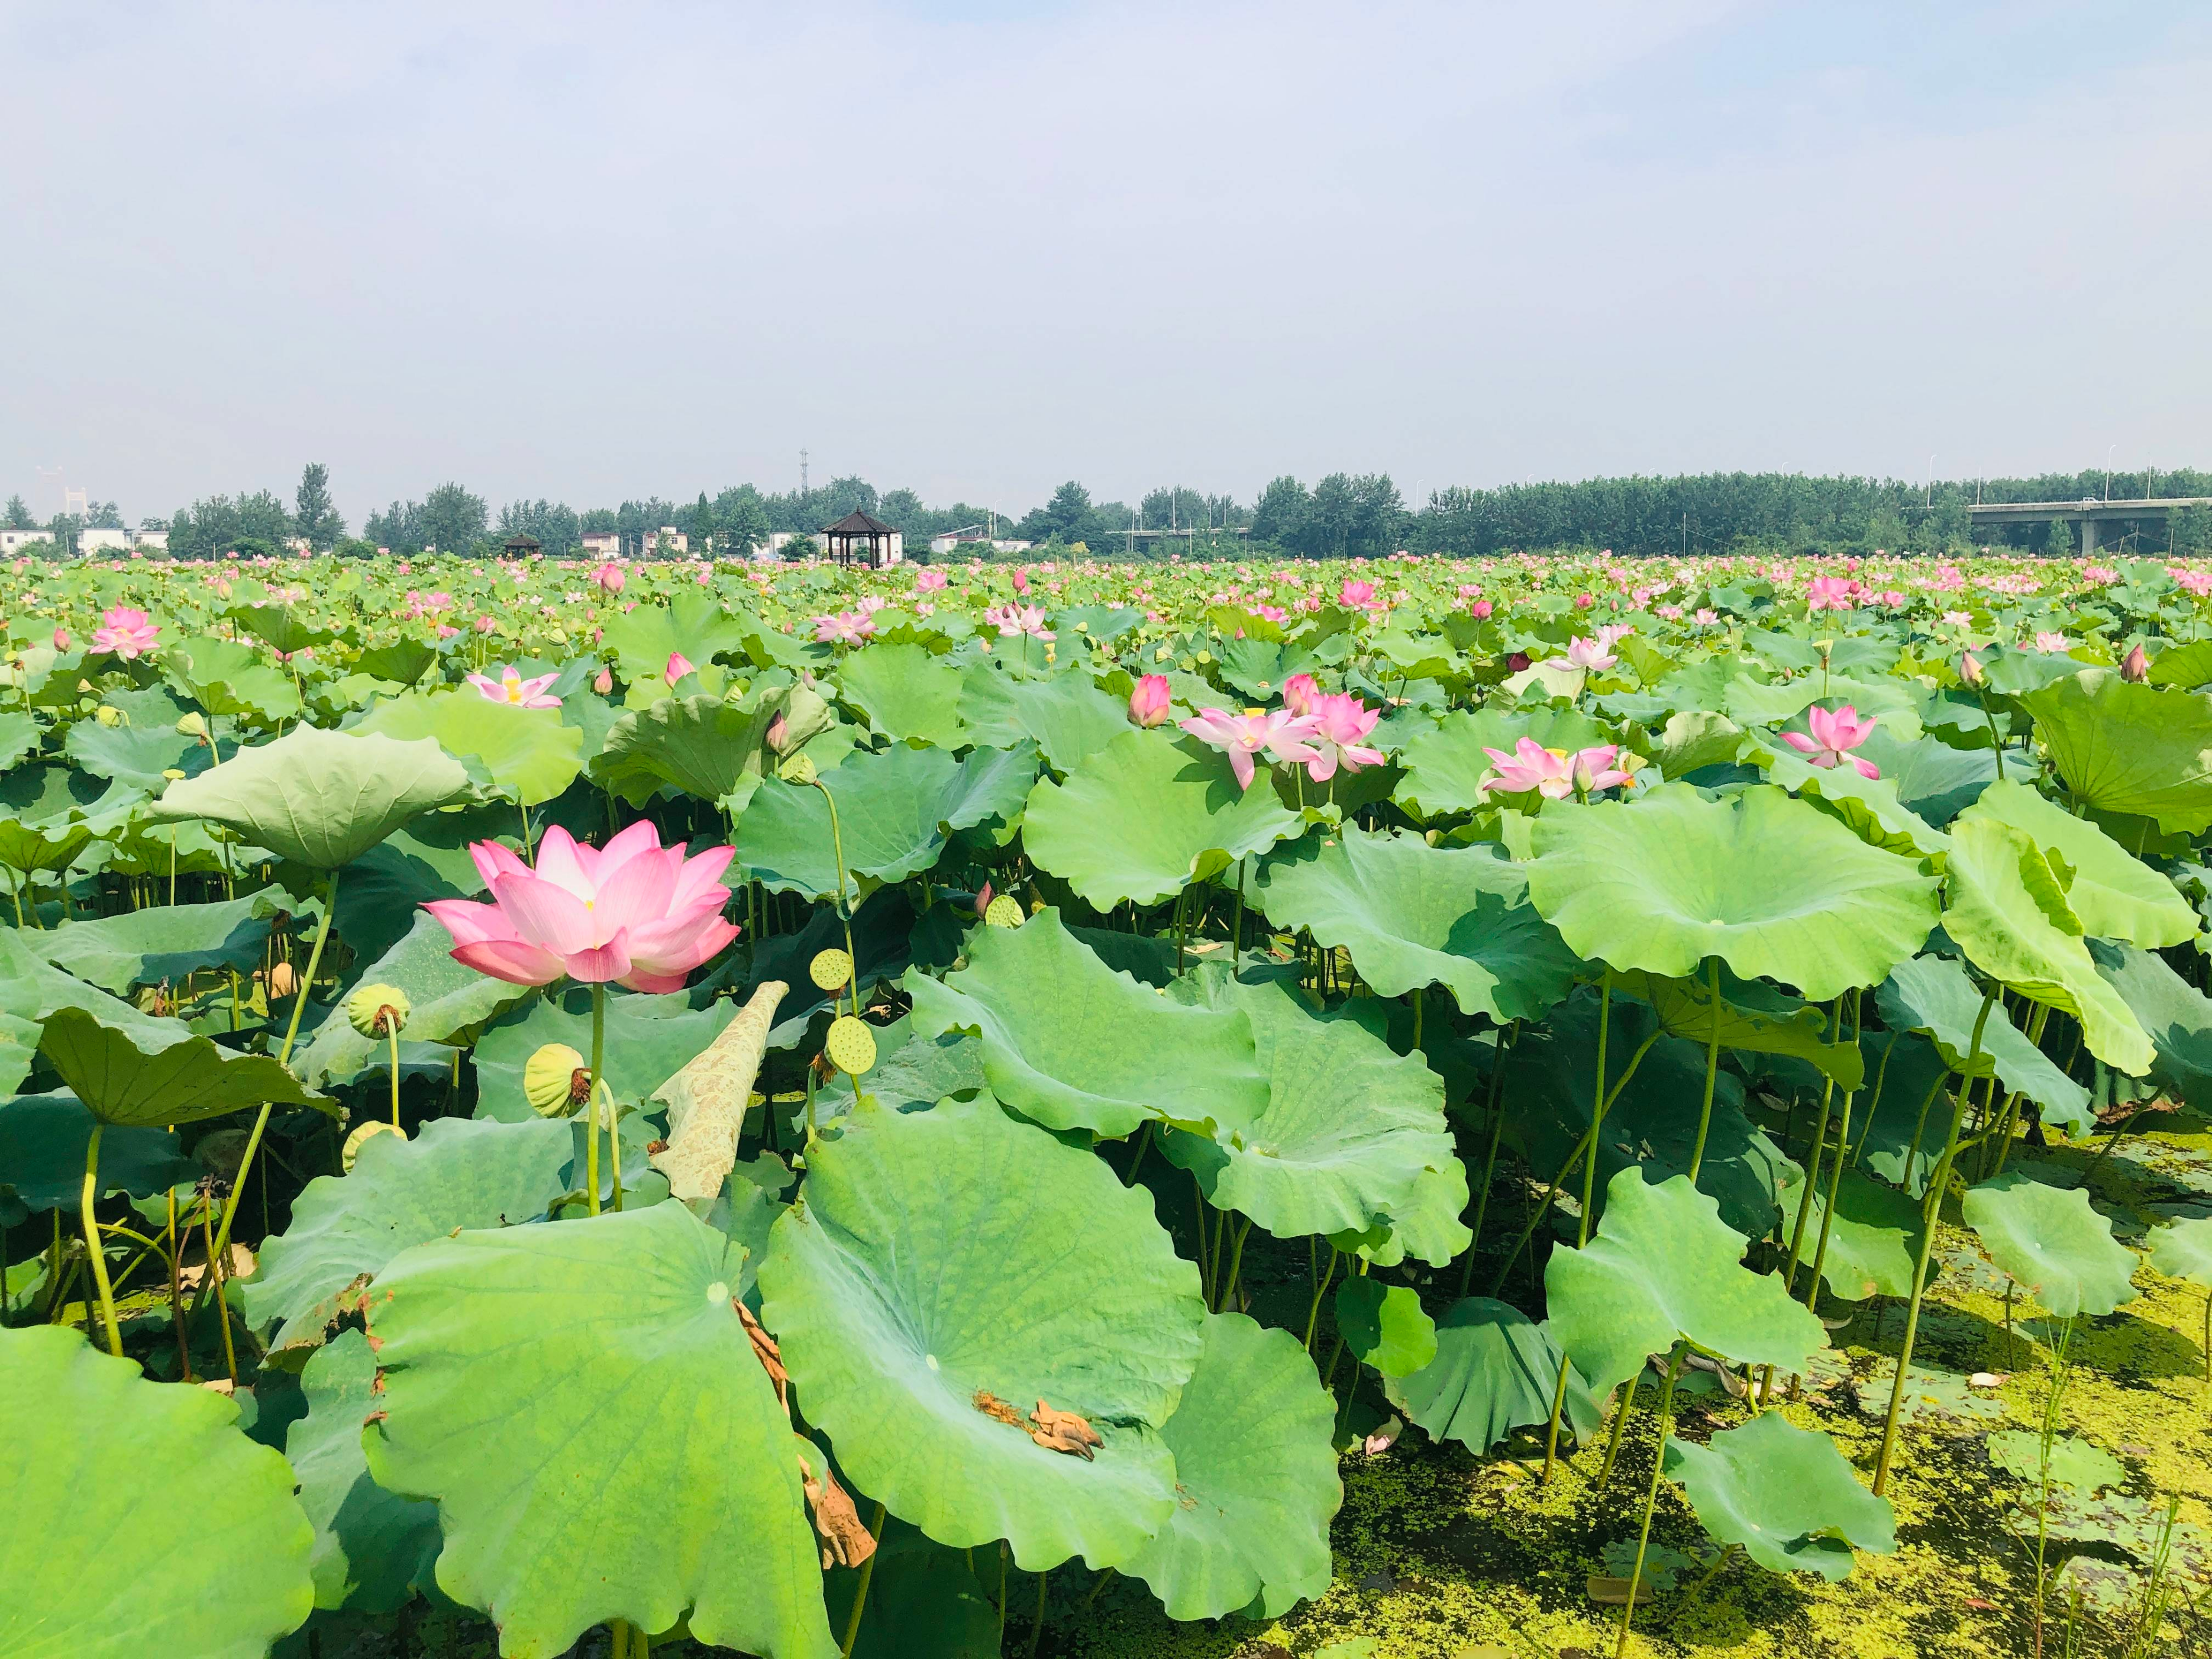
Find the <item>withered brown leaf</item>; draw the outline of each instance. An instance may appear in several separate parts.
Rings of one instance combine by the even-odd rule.
[[[972,1397],[971,1403],[977,1411],[1010,1426],[1021,1427],[1025,1426],[1018,1409],[985,1389],[977,1389]]]
[[[1056,1410],[1040,1399],[1030,1421],[1030,1434],[1035,1443],[1048,1450],[1079,1455],[1090,1462],[1103,1441],[1085,1419],[1076,1413]]]
[[[802,1476],[802,1486],[820,1541],[821,1567],[825,1572],[833,1566],[857,1567],[875,1553],[878,1543],[860,1520],[851,1498],[838,1484],[819,1450],[803,1437],[799,1437],[798,1464]],[[817,1460],[823,1465],[817,1475],[813,1465]]]
[[[788,1375],[781,1358],[780,1346],[740,1300],[733,1304],[756,1355],[775,1387],[780,1405],[788,1413]]]

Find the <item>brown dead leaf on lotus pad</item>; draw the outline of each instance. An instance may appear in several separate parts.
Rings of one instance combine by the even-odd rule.
[[[805,1437],[795,1437],[801,1449],[797,1456],[805,1494],[821,1545],[821,1567],[825,1572],[834,1566],[857,1567],[875,1553],[878,1542],[861,1522],[851,1498],[836,1481],[823,1455]]]
[[[978,1389],[972,1397],[971,1403],[977,1411],[1010,1426],[1025,1427],[1023,1420],[1016,1407],[986,1390]]]
[[[665,1148],[649,1154],[649,1164],[669,1179],[672,1195],[680,1200],[714,1199],[734,1167],[738,1139],[777,1006],[788,988],[783,981],[766,981],[760,985],[744,1006],[709,1046],[664,1083],[653,1097],[668,1104],[670,1133]]]
[[[734,1305],[755,1352],[775,1387],[780,1404],[788,1412],[788,1375],[781,1357],[780,1346],[742,1302],[735,1302]]]
[[[1076,1413],[1054,1410],[1040,1399],[1030,1419],[1030,1437],[1039,1445],[1051,1450],[1078,1455],[1090,1462],[1103,1441],[1085,1419]]]

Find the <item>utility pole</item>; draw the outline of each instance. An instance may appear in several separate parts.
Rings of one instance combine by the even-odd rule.
[[[803,447],[799,453],[801,469],[801,498],[802,507],[811,494],[809,480],[809,452]]]

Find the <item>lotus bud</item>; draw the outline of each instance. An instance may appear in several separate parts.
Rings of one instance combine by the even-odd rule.
[[[1140,677],[1133,690],[1128,702],[1128,719],[1136,726],[1149,729],[1163,724],[1168,717],[1171,696],[1170,683],[1164,675],[1152,674]]]
[[[793,688],[787,693],[778,717],[783,728],[780,742],[775,738],[773,722],[769,742],[773,753],[786,754],[796,751],[832,724],[832,714],[828,702],[817,692],[803,686]]]
[[[611,694],[613,689],[613,678],[610,670],[603,667],[593,680],[593,689],[599,695],[605,696]]]
[[[53,648],[58,652],[65,652],[70,648],[70,636],[66,628],[58,625],[53,631],[52,639]]]
[[[987,879],[975,896],[973,902],[974,912],[980,918],[986,915],[994,896],[994,890],[991,883]]]
[[[396,1135],[402,1142],[408,1139],[404,1130],[382,1119],[368,1119],[349,1132],[342,1147],[341,1158],[343,1171],[349,1175],[353,1172],[363,1147],[377,1135],[386,1133]]]
[[[988,926],[1008,928],[1019,927],[1026,919],[1019,901],[1011,895],[1002,894],[991,900],[984,910],[984,920]]]
[[[787,782],[803,787],[812,784],[817,781],[817,773],[811,758],[802,751],[786,759],[778,769],[778,775]]]
[[[363,1037],[383,1038],[392,1036],[404,1029],[411,1012],[411,1003],[404,992],[386,983],[372,983],[360,987],[349,997],[346,1006],[347,1017],[353,1028]]]
[[[204,715],[196,711],[186,713],[177,720],[175,729],[179,734],[196,738],[204,738],[208,732],[208,726]]]
[[[2124,680],[2133,683],[2147,683],[2150,663],[2143,647],[2139,642],[2129,653],[2121,665],[2121,674]]]
[[[123,714],[121,710],[111,705],[102,704],[94,710],[95,720],[102,726],[111,727],[119,726],[123,722]]]
[[[671,653],[665,667],[663,678],[665,684],[672,687],[683,678],[695,672],[694,665],[680,653]]]
[[[1970,651],[1962,654],[1959,668],[1961,683],[1971,688],[1978,689],[1984,687],[1988,682],[1987,673],[1979,661]]]
[[[298,975],[289,963],[280,961],[269,969],[265,979],[269,997],[277,999],[290,996],[298,988]]]
[[[535,1050],[525,1065],[524,1088],[527,1103],[538,1115],[550,1118],[572,1115],[590,1093],[590,1070],[582,1054],[570,1045],[550,1042]]]

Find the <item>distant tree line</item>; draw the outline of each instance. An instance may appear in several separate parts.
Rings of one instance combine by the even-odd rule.
[[[1376,557],[1400,550],[1472,557],[1520,550],[1608,549],[1625,556],[1735,551],[1939,553],[1996,543],[2036,552],[2065,552],[2075,533],[2065,521],[1976,529],[1967,508],[1979,502],[2212,495],[2212,472],[2197,469],[2056,473],[2019,478],[1923,482],[1767,472],[1619,477],[1434,491],[1421,508],[1409,508],[1389,474],[1328,474],[1309,486],[1292,476],[1273,478],[1249,507],[1230,497],[1164,485],[1130,503],[1096,501],[1079,481],[1062,483],[1044,503],[1019,514],[964,501],[932,508],[908,488],[883,493],[854,475],[803,491],[765,492],[747,483],[682,502],[655,496],[582,511],[549,499],[509,501],[494,516],[485,499],[453,481],[369,514],[356,539],[334,507],[326,466],[307,465],[289,504],[270,490],[201,499],[166,521],[170,554],[187,559],[279,552],[303,540],[314,551],[419,553],[426,549],[489,556],[515,537],[533,538],[550,555],[574,554],[587,532],[615,532],[628,554],[650,552],[664,529],[684,534],[692,550],[750,550],[780,532],[811,534],[858,508],[902,532],[916,554],[931,538],[955,532],[1110,557],[1243,550],[1267,558]],[[2212,553],[2212,511],[2193,507],[2103,538],[2116,551]],[[0,528],[46,531],[58,551],[73,551],[83,530],[125,525],[112,501],[40,524],[18,494],[0,508]]]

